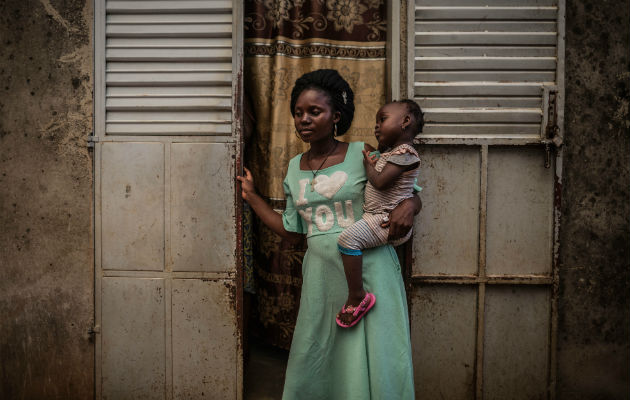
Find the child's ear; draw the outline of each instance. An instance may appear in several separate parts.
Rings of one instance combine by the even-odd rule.
[[[406,114],[401,125],[402,129],[405,130],[411,123],[411,119],[410,115]]]
[[[333,116],[333,121],[334,123],[338,123],[340,121],[341,117],[341,113],[338,111],[336,111]]]

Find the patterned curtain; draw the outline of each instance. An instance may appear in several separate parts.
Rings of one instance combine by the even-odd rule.
[[[350,84],[355,94],[355,117],[349,132],[341,138],[346,141],[364,141],[376,145],[373,135],[374,115],[385,99],[386,64],[385,36],[386,32],[385,0],[249,0],[245,4],[245,52],[244,75],[246,96],[250,98],[255,118],[255,131],[249,140],[247,164],[253,172],[257,189],[280,213],[284,206],[282,183],[290,159],[307,148],[296,136],[289,107],[291,90],[296,79],[304,73],[321,68],[336,69]],[[289,246],[259,224],[254,223],[254,270],[260,336],[268,343],[284,348],[289,348],[297,313],[301,281],[301,262],[306,245]]]

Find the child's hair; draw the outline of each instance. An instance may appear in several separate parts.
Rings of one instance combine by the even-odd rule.
[[[414,136],[422,132],[424,124],[424,115],[420,107],[414,100],[408,99],[400,99],[402,100],[393,101],[393,103],[402,103],[406,105],[407,111],[411,114],[412,118],[411,131]]]

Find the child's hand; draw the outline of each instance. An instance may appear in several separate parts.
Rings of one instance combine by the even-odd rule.
[[[366,150],[363,150],[364,160],[363,158],[364,165],[367,167],[369,165],[373,167],[376,165],[377,159],[376,155],[370,155],[370,152]]]
[[[236,176],[237,180],[241,183],[241,187],[242,199],[246,201],[250,200],[252,196],[256,194],[255,189],[253,178],[250,171],[246,168],[244,168],[245,176]]]

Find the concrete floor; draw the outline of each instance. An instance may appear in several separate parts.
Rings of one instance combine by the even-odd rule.
[[[246,360],[244,382],[245,382],[244,395],[245,400],[272,400],[281,399],[288,355],[288,351],[277,348],[260,343],[253,340],[249,346],[249,358]]]

